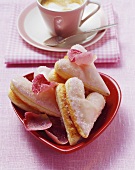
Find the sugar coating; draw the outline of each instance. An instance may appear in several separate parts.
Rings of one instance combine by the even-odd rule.
[[[37,104],[41,107],[45,109],[46,109],[46,111],[50,113],[50,111],[56,113],[56,114],[60,114],[58,107],[56,102],[55,91],[54,89],[49,89],[51,90],[42,93],[38,95],[33,93],[32,88],[32,82],[31,82],[27,79],[23,77],[19,76],[15,78],[10,82],[14,85],[13,86],[14,90],[17,91],[18,94],[26,100],[27,100],[33,103]]]
[[[80,129],[83,131],[83,137],[88,137],[89,134],[94,124],[101,112],[105,105],[105,101],[104,97],[100,94],[96,92],[90,93],[92,94],[88,96],[86,100],[85,98],[84,91],[84,86],[81,80],[76,77],[74,77],[69,79],[68,79],[65,85],[66,85],[66,90],[69,101],[71,106],[74,113],[73,113],[75,117],[76,120],[75,120]]]
[[[104,97],[100,94],[96,92],[92,92],[94,93],[90,93],[87,97],[86,99],[90,101],[93,106],[99,110],[102,110],[105,105],[106,102]]]
[[[100,75],[97,70],[94,64],[94,63],[89,64],[91,65],[79,66],[73,62],[71,62],[67,59],[60,59],[60,60],[56,62],[55,66],[56,72],[62,76],[63,73],[64,75],[64,77],[68,79],[69,78],[73,77],[77,77],[81,80],[82,80],[86,88],[87,88],[93,91],[96,91],[106,96],[110,94],[110,92],[108,88]]]
[[[73,98],[85,98],[84,93],[84,85],[82,81],[76,77],[72,78],[71,78],[67,80],[66,85],[68,88],[68,94],[71,98],[75,99]]]
[[[98,114],[96,108],[92,106],[90,102],[85,100],[86,99],[79,99],[81,100],[74,99],[76,100],[72,100],[71,103],[72,108],[74,108],[75,114],[77,121],[78,124],[81,128],[87,137],[89,134],[89,133],[93,126],[98,116]]]

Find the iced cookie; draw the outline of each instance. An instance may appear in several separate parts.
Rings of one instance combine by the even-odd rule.
[[[22,101],[26,103],[31,107],[34,109],[39,111],[40,112],[46,113],[46,114],[54,116],[59,117],[61,116],[56,100],[55,92],[55,88],[51,88],[45,91],[46,90],[41,91],[41,93],[35,94],[37,93],[33,92],[32,87],[33,83],[29,81],[29,80],[25,78],[20,76],[13,79],[11,81],[10,87],[13,93]],[[44,87],[43,85],[42,87]],[[37,86],[38,88],[38,85]],[[46,86],[45,87],[46,89]]]
[[[8,93],[8,96],[11,101],[17,106],[22,109],[26,111],[37,113],[41,113],[36,109],[35,109],[30,106],[25,102],[24,102],[17,96],[16,96],[14,92],[10,89]]]
[[[104,97],[100,94],[96,92],[91,93],[87,98],[85,98],[84,91],[84,87],[83,82],[79,79],[75,77],[73,78],[68,79],[65,85],[66,89],[67,101],[68,99],[69,105],[70,115],[73,122],[80,135],[85,138],[87,138],[90,132],[93,127],[95,122],[101,113],[105,105],[105,101]]]
[[[67,80],[72,77],[77,77],[81,80],[82,80],[86,89],[98,92],[106,96],[110,94],[110,92],[108,88],[100,75],[97,70],[94,64],[95,56],[96,55],[92,55],[90,52],[83,51],[83,47],[81,45],[81,51],[78,50],[78,45],[74,47],[72,47],[70,51],[67,54],[68,58],[66,60],[65,58],[58,60],[55,64],[55,69],[56,73],[60,75],[63,79]],[[73,48],[77,48],[77,49],[73,49]],[[79,47],[80,49],[80,44]]]
[[[56,73],[55,69],[53,69],[49,72],[48,77],[49,81],[54,81],[60,83],[65,83],[65,79],[63,79],[63,78],[59,76],[60,75]]]
[[[69,107],[67,101],[66,96],[66,92],[65,85],[63,84],[59,84],[56,88],[56,96],[58,105],[61,112],[62,118],[66,129],[68,140],[70,144],[71,145],[75,145],[81,138],[81,137],[76,129],[76,128],[70,117]]]

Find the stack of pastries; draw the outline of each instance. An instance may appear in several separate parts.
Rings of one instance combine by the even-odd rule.
[[[83,139],[88,137],[97,119],[102,112],[106,102],[106,98],[110,93],[109,89],[98,72],[94,64],[95,59],[96,61],[96,56],[89,52],[81,45],[77,44],[77,45],[72,46],[63,59],[60,59],[55,63],[54,68],[49,68],[45,66],[41,66],[36,69],[34,73],[33,79],[34,80],[30,81],[26,78],[22,76],[18,76],[12,79],[10,85],[10,89],[8,95],[11,101],[16,105],[25,111],[24,120],[24,124],[27,130],[31,131],[34,130],[44,130],[46,134],[50,136],[56,143],[60,144],[64,144],[68,143],[73,146]]]

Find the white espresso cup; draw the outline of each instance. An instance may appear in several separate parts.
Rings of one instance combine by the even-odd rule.
[[[73,2],[75,2],[74,0],[71,4],[72,0],[61,0],[61,4],[59,0],[37,0],[37,5],[42,16],[44,21],[48,27],[51,34],[53,35],[57,35],[63,37],[67,37],[76,33],[78,29],[86,20],[92,16],[100,9],[100,5],[96,3],[91,2],[88,0],[76,0],[76,3]],[[97,6],[97,8],[93,11],[94,12],[90,11],[90,14],[82,20],[83,14],[85,7],[89,4],[96,4]],[[68,1],[70,2],[68,5]],[[66,5],[65,3],[66,1]]]

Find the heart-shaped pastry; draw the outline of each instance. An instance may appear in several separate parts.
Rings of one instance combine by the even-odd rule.
[[[62,79],[56,72],[54,68],[50,68],[46,66],[39,66],[34,72],[34,77],[35,77],[40,74],[43,74],[46,79],[51,82],[52,81],[54,81],[60,83],[65,83],[65,79]]]
[[[71,144],[69,145],[75,145],[81,138],[81,137],[76,128],[70,116],[70,112],[69,107],[67,102],[68,102],[66,98],[66,91],[65,84],[59,84],[56,88],[56,97],[57,101],[62,117],[66,130],[69,143]]]
[[[46,113],[53,116],[59,117],[61,116],[57,103],[56,104],[55,88],[52,88],[47,91],[40,94],[39,95],[34,93],[32,90],[32,82],[25,78],[20,76],[17,77],[11,80],[11,82],[10,87],[12,91],[19,99],[25,103],[27,103],[27,105],[40,112]]]
[[[83,138],[87,138],[89,136],[90,132],[93,127],[95,122],[101,113],[105,105],[105,98],[100,94],[96,92],[90,93],[85,99],[85,94],[84,85],[82,81],[76,77],[75,77],[67,80],[65,84],[66,90],[66,97],[69,109],[70,115],[71,118],[76,128],[79,133]]]
[[[38,114],[40,113],[38,110],[30,106],[25,102],[23,101],[10,89],[8,93],[8,96],[11,101],[17,106],[22,109],[26,111],[32,112]]]
[[[60,75],[63,78],[67,80],[68,79],[72,77],[77,77],[81,80],[83,81],[84,85],[87,89],[101,93],[103,95],[107,96],[111,93],[110,92],[108,88],[98,72],[94,64],[95,63],[92,63],[88,65],[77,65],[76,63],[68,61],[70,60],[68,59],[64,59],[66,58],[58,60],[55,64],[55,69],[56,73]]]

